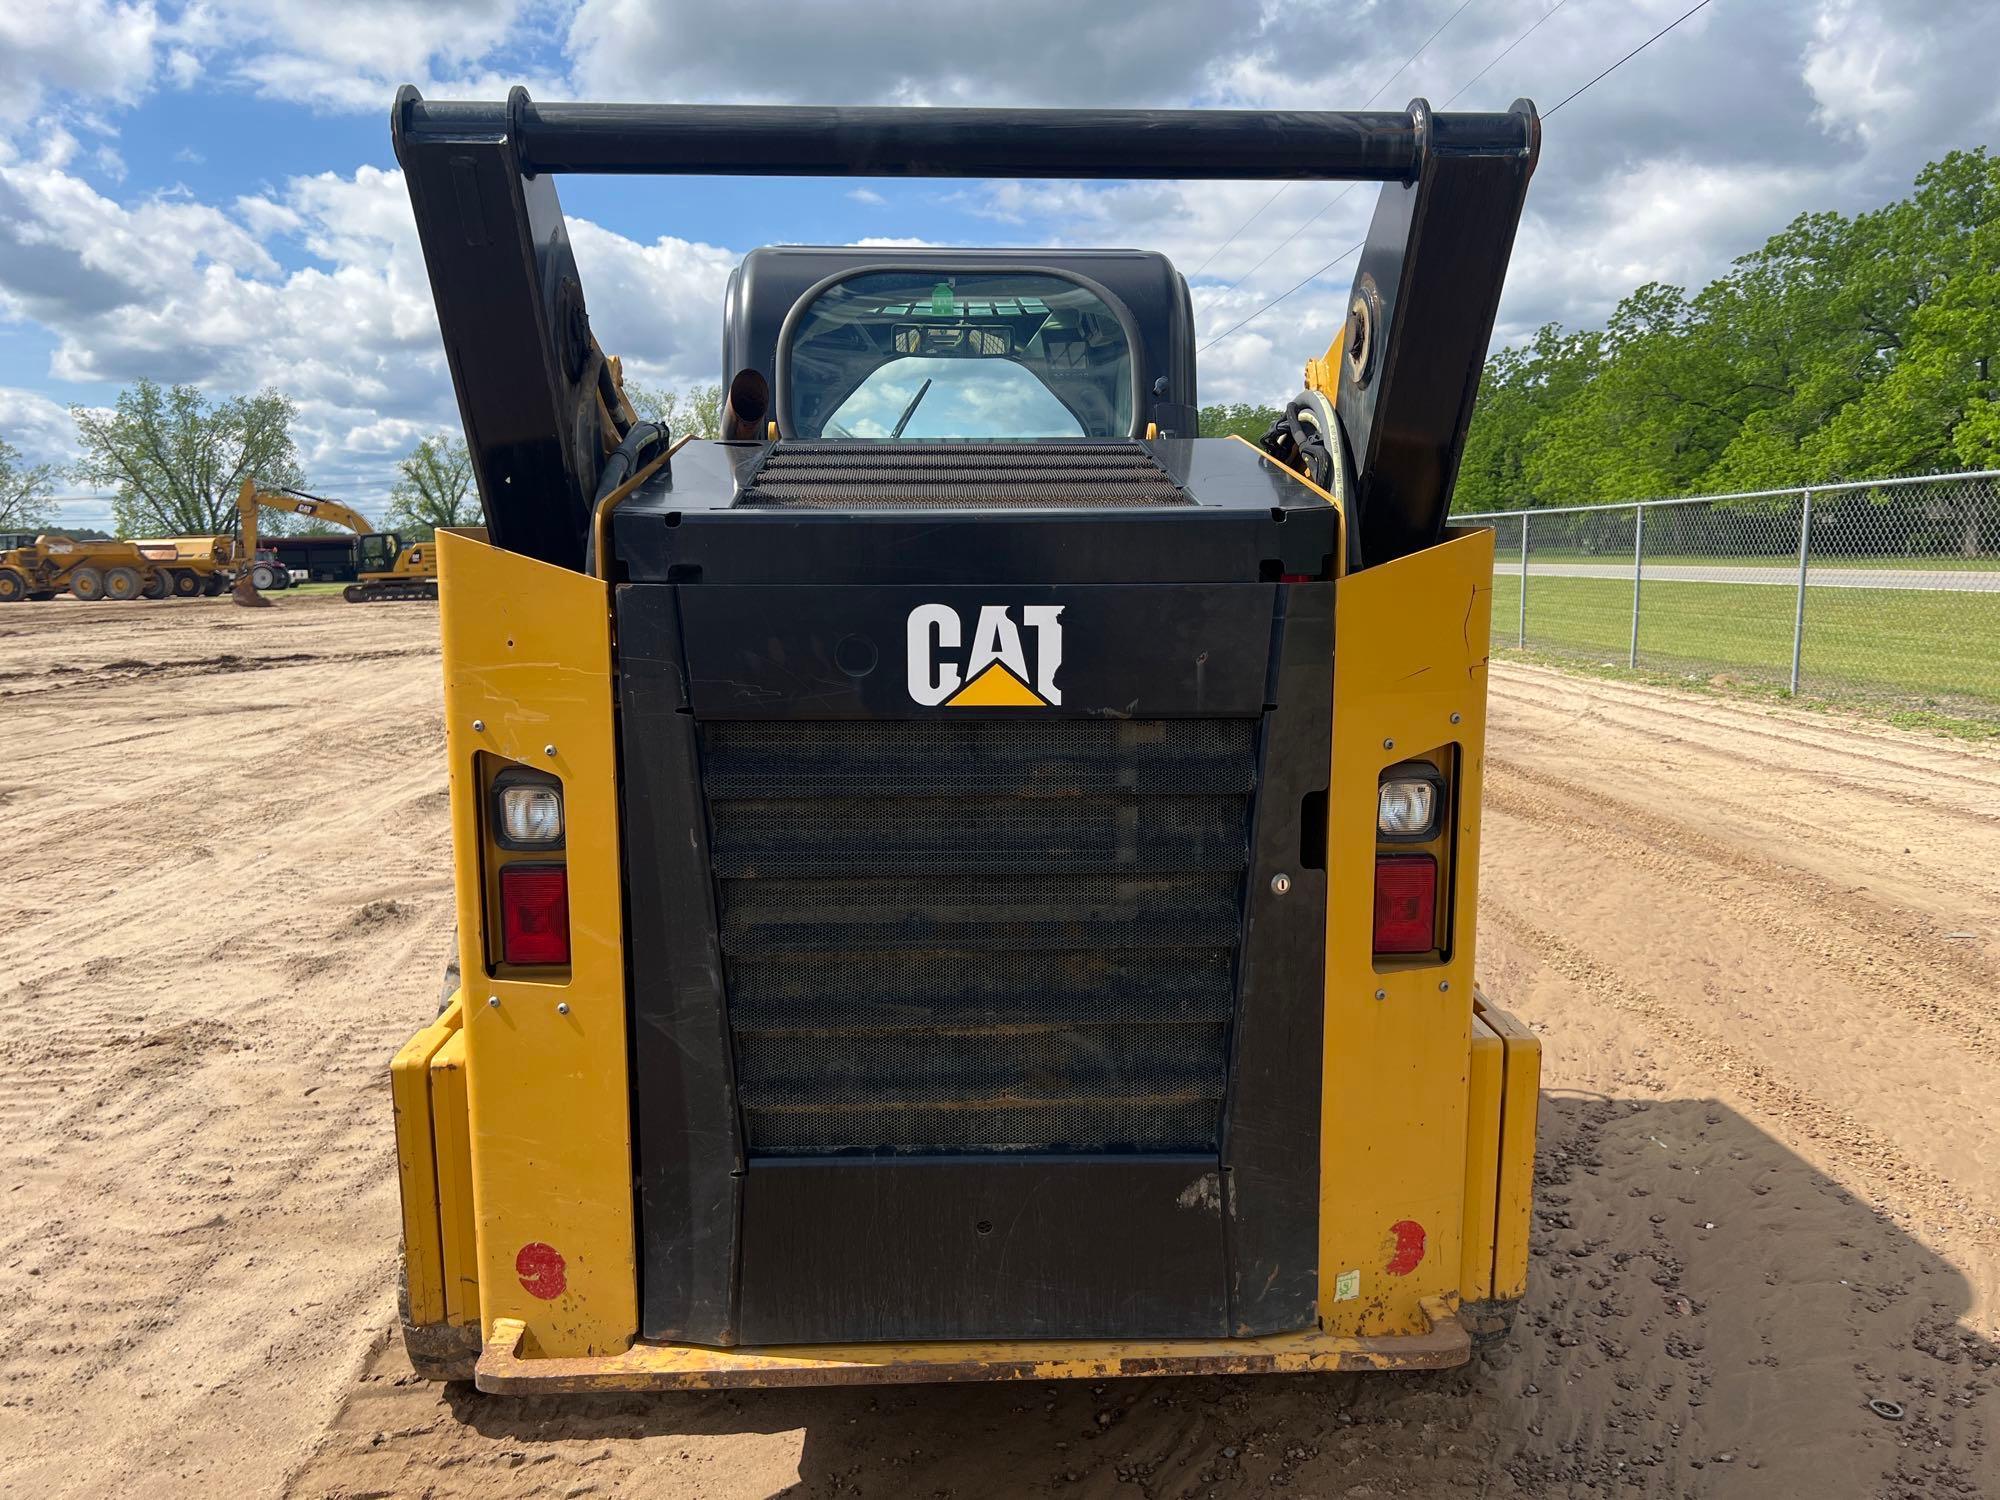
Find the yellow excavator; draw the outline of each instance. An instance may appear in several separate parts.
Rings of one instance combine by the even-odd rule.
[[[265,489],[246,477],[239,494],[238,507],[242,554],[249,559],[257,556],[257,517],[260,509],[284,511],[341,527],[357,534],[357,581],[347,586],[343,596],[349,604],[438,599],[438,571],[433,547],[421,541],[405,545],[396,532],[379,532],[365,516],[343,502],[289,489]],[[237,603],[256,603],[260,589],[271,586],[257,575],[261,564],[240,574],[234,590]]]

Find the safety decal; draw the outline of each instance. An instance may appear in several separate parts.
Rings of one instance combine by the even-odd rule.
[[[516,1271],[523,1287],[530,1295],[542,1300],[553,1300],[561,1296],[566,1288],[566,1261],[554,1247],[542,1242],[531,1242],[522,1246],[516,1256]]]
[[[1387,1274],[1405,1277],[1416,1269],[1424,1257],[1426,1245],[1426,1232],[1421,1222],[1405,1219],[1391,1226],[1389,1252],[1384,1268]]]
[[[1339,1272],[1335,1281],[1334,1300],[1339,1301],[1356,1300],[1360,1295],[1360,1273],[1358,1269],[1350,1269]]]

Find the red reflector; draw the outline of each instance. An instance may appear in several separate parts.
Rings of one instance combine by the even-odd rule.
[[[1280,581],[1283,583],[1292,584],[1316,581],[1314,575],[1295,574],[1281,574]]]
[[[1435,919],[1437,868],[1434,856],[1426,855],[1379,855],[1376,864],[1374,914],[1374,951],[1378,954],[1404,954],[1428,952],[1436,948]]]
[[[503,962],[528,966],[566,964],[570,961],[566,866],[518,865],[504,866],[500,873]]]

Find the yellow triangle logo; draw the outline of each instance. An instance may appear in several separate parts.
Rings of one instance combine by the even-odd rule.
[[[948,707],[1043,707],[1048,706],[1017,677],[998,662],[994,662],[946,702]]]

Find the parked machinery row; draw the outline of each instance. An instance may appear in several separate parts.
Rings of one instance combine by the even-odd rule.
[[[0,554],[0,603],[51,599],[65,591],[83,601],[212,597],[225,592],[241,568],[235,540],[228,536],[175,538],[132,542],[112,539],[77,540],[51,533]],[[258,588],[288,587],[290,574],[273,562],[260,558],[250,569]]]
[[[127,541],[113,539],[79,540],[51,533],[0,551],[0,603],[49,599],[66,592],[82,600],[216,596],[234,587],[240,601],[254,603],[262,593],[289,587],[293,579],[285,563],[259,540],[258,519],[260,510],[280,511],[350,531],[354,579],[342,593],[350,604],[437,599],[437,569],[433,549],[423,541],[404,542],[396,532],[378,532],[367,518],[342,502],[287,489],[266,489],[245,478],[238,497],[238,534]]]

